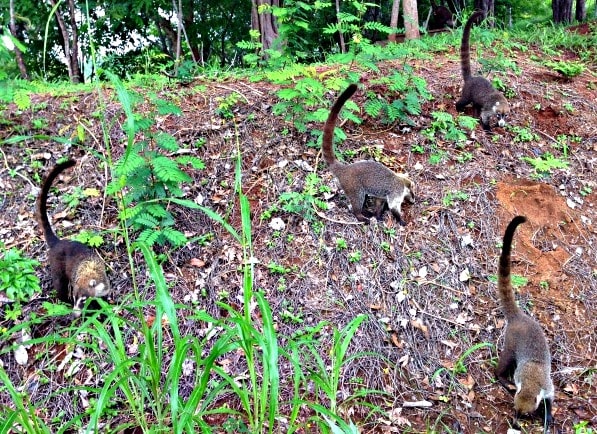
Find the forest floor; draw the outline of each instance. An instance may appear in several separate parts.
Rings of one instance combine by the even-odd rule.
[[[572,433],[574,424],[585,421],[597,428],[597,83],[595,62],[577,78],[565,79],[531,59],[532,50],[510,54],[522,74],[509,73],[504,79],[515,92],[509,126],[486,133],[478,126],[461,146],[438,139],[434,149],[420,132],[432,123],[431,112],[445,111],[455,115],[454,100],[461,86],[457,48],[425,60],[407,60],[417,74],[425,79],[434,99],[426,103],[414,126],[385,125],[364,115],[364,124],[345,123],[342,127],[349,138],[337,148],[356,151],[355,159],[376,157],[397,172],[406,172],[416,184],[416,202],[405,206],[406,227],[399,226],[389,213],[368,226],[357,224],[335,179],[325,167],[318,149],[306,146],[309,139],[271,113],[276,86],[239,80],[194,83],[184,88],[173,83],[158,94],[182,108],[183,114],[156,117],[156,129],[170,133],[207,164],[204,170],[190,171],[195,181],[184,195],[228,217],[231,224],[240,231],[240,212],[233,186],[237,131],[242,153],[243,190],[251,206],[256,288],[263,290],[272,308],[281,344],[296,331],[329,320],[319,337],[329,344],[332,326],[342,327],[360,313],[369,315],[351,341],[349,353],[372,352],[347,363],[342,372],[339,401],[361,387],[389,392],[374,403],[387,413],[363,419],[363,408],[350,403],[340,407],[343,417],[357,421],[363,432],[506,432],[512,413],[512,398],[494,379],[493,364],[502,344],[504,324],[494,282],[503,231],[513,215],[524,215],[529,219],[516,233],[513,251],[513,273],[529,280],[516,291],[520,305],[543,325],[551,348],[555,396],[554,415],[558,432]],[[105,189],[107,172],[91,151],[105,154],[98,117],[98,96],[92,92],[60,96],[32,95],[35,110],[5,109],[0,137],[37,133],[68,137],[76,135],[76,125],[85,125],[88,150],[43,140],[0,146],[0,240],[8,247],[16,246],[45,265],[47,250],[35,221],[35,201],[40,181],[60,156],[71,155],[80,162],[56,186],[62,197],[76,186]],[[218,316],[224,314],[215,302],[221,299],[238,307],[242,301],[242,250],[228,232],[201,212],[175,207],[178,228],[190,237],[211,232],[211,240],[168,252],[163,266],[173,299]],[[50,394],[74,381],[94,381],[102,375],[92,369],[82,369],[72,377],[46,372],[49,358],[56,365],[66,356],[58,344],[47,357],[31,356],[26,366],[17,365],[11,352],[0,355],[0,360],[16,386],[26,386],[36,399],[47,399],[48,419],[53,416],[50,403],[72,417],[79,405]],[[63,235],[118,228],[116,204],[101,196],[84,198],[74,211],[61,212],[65,205],[53,194],[49,204],[53,225]],[[331,206],[308,219],[281,210],[272,214],[284,222],[283,228],[272,229],[271,218],[261,218],[287,192],[303,192],[306,176],[314,171],[332,191],[319,197]],[[120,239],[112,240],[108,233],[102,250],[118,303],[126,303],[131,288],[129,264]],[[125,144],[120,107],[114,98],[103,115],[111,122],[110,139],[115,160],[122,154]],[[547,152],[569,163],[567,168],[540,174],[521,157],[535,158]],[[402,67],[403,60],[381,62],[380,71],[362,74],[363,89],[384,92],[368,82]],[[233,108],[234,120],[224,120],[215,113],[222,100],[235,91],[241,96]],[[136,256],[141,296],[151,299],[154,293],[140,255]],[[281,363],[281,404],[291,395],[290,364]],[[221,362],[233,377],[246,374],[239,354]],[[179,320],[182,334],[205,333],[204,326],[183,316]],[[541,432],[540,421],[524,421],[525,432]],[[457,360],[474,346],[485,343],[462,359],[465,369],[456,370]],[[431,164],[430,153],[444,151],[442,164]],[[179,393],[188,397],[194,376],[190,375]],[[43,266],[39,272],[45,292],[51,287]],[[524,127],[533,134],[528,140],[510,126]],[[405,403],[425,400],[432,406],[409,408]],[[360,89],[352,100],[362,107],[364,92]],[[0,405],[9,405],[7,393],[1,392]],[[32,388],[32,377],[48,379]],[[55,333],[58,324],[36,333]],[[574,59],[576,54],[563,52],[561,59]],[[200,94],[192,90],[197,84],[206,86]],[[568,146],[567,156],[562,155],[562,142]],[[48,120],[40,132],[39,119]],[[29,310],[41,309],[34,301]]]

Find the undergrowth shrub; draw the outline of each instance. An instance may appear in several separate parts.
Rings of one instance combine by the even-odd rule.
[[[140,231],[138,240],[146,243],[150,246],[157,244],[162,245],[168,243],[174,246],[182,246],[187,240],[185,235],[175,228],[175,219],[168,207],[169,199],[184,197],[182,186],[193,181],[183,169],[186,165],[201,171],[205,166],[200,158],[188,155],[169,156],[178,153],[180,147],[173,136],[164,132],[157,132],[153,129],[155,113],[150,113],[144,116],[135,116],[134,123],[135,133],[144,135],[142,139],[127,147],[125,154],[116,163],[114,169],[114,180],[108,185],[107,192],[112,195],[121,194],[124,207],[121,212],[121,218],[125,219],[134,229]],[[181,109],[163,100],[155,100],[160,114],[179,114]]]
[[[386,86],[389,92],[384,96],[369,92],[367,100],[364,105],[364,111],[373,118],[378,119],[386,123],[392,123],[397,122],[410,125],[415,125],[411,117],[421,115],[422,101],[432,100],[431,94],[427,89],[427,82],[421,77],[416,76],[410,66],[405,65],[402,71],[395,71],[392,75],[383,77],[378,80],[373,81],[372,84],[382,84]]]
[[[41,291],[39,280],[36,274],[36,269],[39,265],[38,261],[23,256],[22,252],[14,247],[7,250],[1,242],[0,245],[0,292],[4,292],[9,299],[18,302],[24,302],[29,301],[34,294]]]

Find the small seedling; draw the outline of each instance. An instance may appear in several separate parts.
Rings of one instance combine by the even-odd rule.
[[[360,261],[362,257],[362,253],[360,251],[356,251],[351,253],[350,253],[348,257],[349,262],[354,263]]]

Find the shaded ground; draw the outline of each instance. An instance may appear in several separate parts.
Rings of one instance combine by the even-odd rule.
[[[560,79],[522,53],[515,60],[524,74],[505,77],[514,91],[512,125],[528,127],[537,137],[522,143],[515,131],[499,129],[491,136],[477,128],[463,147],[439,140],[436,148],[448,152],[443,164],[429,164],[430,145],[419,132],[430,124],[432,111],[454,112],[454,98],[461,86],[456,50],[425,61],[412,61],[415,71],[426,79],[435,99],[426,104],[414,127],[383,125],[370,118],[361,126],[343,125],[349,139],[338,147],[357,151],[357,158],[370,158],[374,153],[396,172],[407,171],[417,186],[417,202],[406,208],[407,227],[399,227],[387,212],[381,222],[367,226],[357,225],[335,180],[321,163],[318,150],[306,146],[308,139],[271,114],[274,86],[242,82],[206,83],[203,91],[172,86],[159,94],[183,108],[183,116],[157,117],[157,128],[173,134],[206,162],[206,170],[191,173],[196,181],[186,194],[228,218],[238,229],[240,214],[232,186],[235,149],[234,122],[221,120],[215,113],[220,98],[236,92],[243,96],[234,108],[243,156],[243,187],[251,203],[257,288],[263,288],[271,305],[281,338],[323,320],[342,327],[359,313],[371,315],[356,334],[350,352],[371,351],[384,356],[356,359],[344,369],[340,397],[349,396],[360,384],[391,393],[376,402],[388,415],[360,421],[364,432],[506,432],[513,399],[493,381],[492,364],[496,348],[484,347],[465,357],[466,373],[448,374],[466,350],[481,342],[501,343],[504,323],[489,276],[495,275],[503,229],[514,214],[526,215],[530,221],[518,229],[513,255],[513,272],[529,280],[518,292],[519,303],[544,326],[552,351],[556,395],[554,415],[560,432],[572,432],[572,426],[582,420],[597,426],[597,409],[595,381],[597,330],[597,121],[595,68],[570,81]],[[105,190],[106,174],[91,152],[33,139],[24,145],[2,145],[0,240],[44,262],[47,253],[33,218],[38,182],[60,156],[73,155],[81,162],[57,188],[65,194],[78,185]],[[190,236],[213,232],[214,238],[204,246],[193,244],[169,254],[164,266],[175,302],[190,303],[220,316],[217,299],[240,303],[242,253],[234,240],[217,224],[202,214],[182,208],[176,211],[180,228]],[[77,124],[86,126],[89,148],[104,152],[99,125],[93,122],[97,96],[83,94],[64,97],[33,96],[39,110],[22,112],[6,111],[2,135],[42,133],[65,136],[75,135]],[[286,225],[277,233],[260,217],[285,192],[300,192],[313,167],[331,189],[330,210],[320,213],[321,231],[295,214],[276,212]],[[51,202],[54,226],[66,235],[77,232],[68,226],[93,230],[116,228],[116,205],[102,197],[85,199],[72,215],[55,215],[65,207],[54,196]],[[66,350],[58,345],[48,354],[19,367],[10,353],[1,355],[0,360],[16,385],[31,384],[31,379],[43,375],[48,359],[57,363],[65,359]],[[541,179],[521,157],[534,157],[551,150],[562,134],[581,138],[569,143],[569,168],[555,170]],[[102,250],[121,303],[126,303],[131,278],[121,241],[110,239]],[[73,380],[99,382],[97,375],[84,370],[72,378],[56,375],[28,390],[39,399]],[[118,121],[110,131],[113,154],[120,156],[125,142]],[[198,333],[202,325],[181,317],[182,333]],[[109,103],[106,119],[123,119],[117,103]],[[402,60],[382,63],[380,76],[400,67]],[[68,414],[79,411],[73,402],[52,402]],[[137,275],[148,299],[154,294],[142,271]],[[403,403],[424,400],[433,403],[430,408],[406,408]],[[281,277],[266,266],[273,262],[292,270]],[[230,359],[230,375],[243,375],[245,366]],[[344,416],[360,420],[360,408],[346,406]],[[45,117],[50,123],[41,131],[33,129],[34,121]],[[289,398],[290,381],[281,392],[281,402]],[[193,376],[180,392],[188,397]],[[346,240],[347,250],[336,249],[338,239]],[[290,366],[281,364],[281,378],[287,377]],[[330,326],[322,332],[322,340],[330,341]],[[412,152],[415,143],[424,147],[425,153]],[[359,262],[349,260],[354,252],[362,253]],[[1,394],[0,405],[10,405],[6,394]],[[366,89],[374,74],[362,77]],[[40,271],[45,289],[49,288],[48,278]],[[362,107],[362,91],[353,98]],[[539,423],[527,425],[540,433]],[[55,416],[49,405],[48,418]],[[40,308],[33,302],[30,311]]]

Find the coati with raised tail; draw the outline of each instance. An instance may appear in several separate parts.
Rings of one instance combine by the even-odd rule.
[[[470,16],[465,25],[463,32],[461,46],[461,69],[464,82],[460,99],[456,103],[456,108],[458,112],[464,111],[465,106],[472,103],[475,116],[480,116],[481,122],[484,130],[488,131],[491,129],[490,124],[491,117],[495,115],[498,120],[498,126],[503,127],[506,123],[506,119],[510,112],[510,108],[508,102],[501,92],[497,91],[487,79],[481,76],[473,76],[471,72],[470,57],[470,33],[472,25],[482,21],[484,14],[482,11],[476,11]]]
[[[59,239],[52,229],[48,219],[47,210],[47,202],[48,194],[53,182],[61,172],[75,165],[75,160],[69,160],[56,165],[48,175],[42,186],[37,205],[37,217],[49,248],[48,257],[53,285],[59,299],[73,304],[74,315],[80,315],[81,310],[87,298],[92,297],[106,297],[110,292],[110,287],[103,262],[90,247],[76,241]]]
[[[364,203],[367,196],[374,198],[376,206],[375,215],[379,218],[383,211],[384,200],[401,226],[406,224],[401,215],[401,207],[403,200],[414,203],[413,182],[403,175],[398,175],[379,162],[368,160],[361,161],[350,164],[345,164],[337,160],[334,153],[333,144],[334,130],[340,110],[346,102],[355,92],[357,88],[357,84],[351,84],[338,98],[331,108],[329,115],[324,126],[322,144],[323,156],[331,171],[338,180],[350,203],[353,213],[360,222],[369,222],[369,218],[363,212]]]
[[[539,323],[522,312],[516,303],[511,283],[511,248],[513,236],[518,225],[525,222],[526,218],[522,216],[515,216],[506,228],[503,240],[502,250],[499,261],[498,292],[504,314],[507,320],[504,342],[504,347],[499,357],[499,361],[495,373],[499,381],[509,392],[514,393],[514,405],[516,417],[523,414],[543,413],[545,429],[553,420],[551,408],[554,397],[554,386],[551,379],[551,359],[549,347],[544,333]],[[514,384],[515,392],[511,390]],[[543,400],[544,406],[539,406]]]

